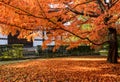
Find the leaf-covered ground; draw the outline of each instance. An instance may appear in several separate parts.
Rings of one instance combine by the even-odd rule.
[[[120,63],[116,64],[112,64],[106,63],[106,62],[105,58],[70,58],[54,58],[50,59],[39,59],[28,61],[20,62],[11,64],[1,65],[0,68],[0,82],[120,82]]]

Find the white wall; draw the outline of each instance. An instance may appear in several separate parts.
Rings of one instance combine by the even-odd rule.
[[[0,45],[3,45],[8,44],[7,36],[0,34]]]
[[[38,37],[36,37],[33,42],[33,45],[34,47],[38,45],[42,45],[43,41],[42,42],[42,38]],[[47,45],[54,45],[55,44],[54,41],[49,44]],[[37,39],[37,40],[36,41],[36,39]]]
[[[40,41],[42,38],[38,37],[37,37],[34,39],[33,44],[33,46],[42,45],[42,41]],[[39,39],[39,41],[38,40],[34,40],[36,39]]]
[[[55,42],[53,41],[49,44],[47,45],[55,45]]]
[[[0,45],[3,45],[8,44],[8,40],[7,39],[8,37],[4,35],[0,34]],[[33,42],[33,45],[34,47],[38,45],[42,45],[43,41],[42,43],[42,38],[38,37],[36,37]],[[47,45],[54,45],[55,44],[54,41],[49,44]],[[36,39],[38,40],[35,40]]]

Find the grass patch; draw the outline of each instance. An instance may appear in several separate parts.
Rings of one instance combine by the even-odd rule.
[[[99,52],[101,56],[107,56],[108,54],[108,50],[100,50]],[[120,57],[120,50],[118,50],[118,54]]]

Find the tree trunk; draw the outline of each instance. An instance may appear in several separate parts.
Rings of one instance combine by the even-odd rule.
[[[108,33],[109,41],[109,48],[107,60],[109,63],[117,63],[118,61],[117,62],[118,54],[118,47],[117,38],[117,34],[116,29],[111,28],[107,29],[109,30],[109,35]]]

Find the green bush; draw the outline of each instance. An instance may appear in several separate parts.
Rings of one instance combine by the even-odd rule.
[[[49,46],[44,50],[41,49],[43,48],[39,45],[38,47],[37,45],[37,51],[39,54],[39,56],[50,58],[48,57],[54,57],[63,56],[63,51],[64,53],[63,48],[65,47],[62,46],[54,52],[52,51],[54,50],[52,50],[54,46]]]
[[[38,45],[37,48],[38,55],[46,58],[53,57],[55,54],[56,53],[52,51],[52,48],[55,46],[49,46],[44,50],[42,50],[42,46],[40,45]]]
[[[3,52],[7,51],[7,47],[9,46],[6,45],[0,45],[0,55],[2,55],[2,51]]]
[[[72,49],[70,50],[66,50],[67,46],[60,46],[59,49],[58,49],[54,52],[52,52],[52,50],[54,46],[48,46],[48,48],[43,51],[42,52],[42,48],[39,44],[39,46],[37,46],[37,51],[39,52],[39,56],[48,57],[57,57],[70,56],[71,55],[72,56],[85,55],[96,55],[97,54],[98,55],[100,53],[95,53],[95,50],[91,49],[90,50],[90,46],[80,46],[77,48]]]
[[[12,48],[13,57],[18,58],[24,57],[23,56],[23,44],[14,44],[13,43]]]
[[[10,45],[0,45],[1,58],[22,58],[23,56],[23,44],[14,44]]]
[[[90,46],[79,46],[76,48],[74,48],[69,51],[71,55],[75,55],[73,56],[80,55],[92,55],[93,54],[94,55],[95,54],[95,50],[90,48]]]
[[[39,44],[37,47],[37,51],[39,55],[42,55],[42,51],[43,53],[42,48]]]

